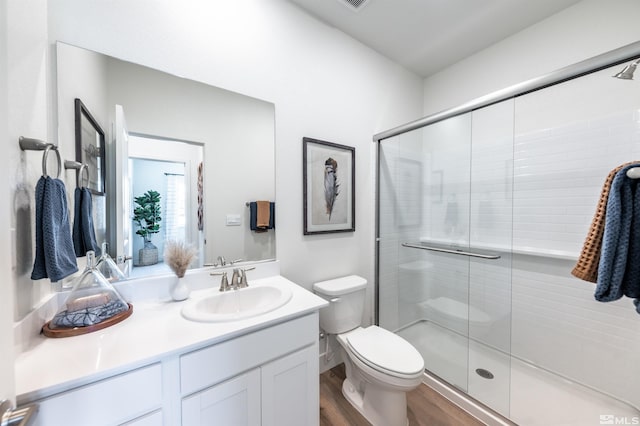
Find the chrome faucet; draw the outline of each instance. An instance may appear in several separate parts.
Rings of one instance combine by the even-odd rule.
[[[224,266],[226,265],[226,261],[224,257],[225,256],[218,256],[217,261],[218,261],[217,265]]]
[[[230,281],[228,279],[227,271],[221,272],[215,272],[209,274],[212,276],[221,275],[221,280],[219,290],[221,292],[227,291],[232,289],[236,290],[248,287],[248,283],[246,275],[246,272],[255,269],[255,267],[245,269],[239,268],[234,268],[233,271],[232,277]]]

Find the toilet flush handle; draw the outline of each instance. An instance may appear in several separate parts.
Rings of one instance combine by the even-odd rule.
[[[335,303],[340,301],[340,298],[338,297],[337,297],[330,299],[330,301],[331,303]]]

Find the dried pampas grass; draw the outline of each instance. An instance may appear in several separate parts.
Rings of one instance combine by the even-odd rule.
[[[164,253],[164,258],[165,262],[178,277],[180,278],[184,277],[186,271],[189,266],[196,257],[197,251],[195,247],[182,241],[174,241],[173,240],[165,242]]]

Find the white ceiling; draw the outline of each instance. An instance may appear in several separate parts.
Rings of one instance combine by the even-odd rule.
[[[358,40],[419,75],[426,77],[542,20],[581,0],[369,0],[356,11],[342,0],[289,0],[314,16]]]

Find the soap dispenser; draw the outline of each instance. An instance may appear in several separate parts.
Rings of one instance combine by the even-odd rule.
[[[97,331],[118,323],[130,316],[133,310],[132,305],[127,303],[97,268],[94,251],[88,251],[86,255],[87,261],[87,267],[80,276],[74,280],[73,287],[68,296],[54,317],[42,327],[42,332],[46,337],[69,337]]]

